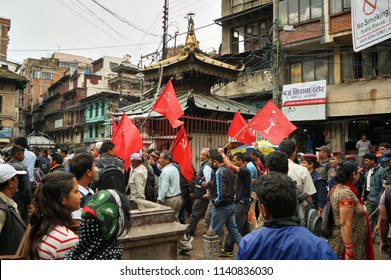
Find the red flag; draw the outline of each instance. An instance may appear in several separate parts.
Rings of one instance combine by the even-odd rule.
[[[112,116],[112,121],[111,119],[112,123],[112,135],[114,136],[115,133],[117,128],[117,125],[114,119],[114,116]]]
[[[256,136],[252,133],[246,122],[238,110],[235,114],[227,135],[236,139],[241,142],[250,146],[256,140]]]
[[[188,180],[190,180],[193,176],[194,170],[193,172],[192,161],[192,150],[190,144],[188,140],[187,134],[184,128],[184,126],[182,126],[175,139],[172,145],[171,151],[173,158],[173,160],[177,162],[179,165],[181,169],[181,171],[184,177]]]
[[[248,125],[262,136],[268,140],[273,144],[276,145],[280,142],[292,132],[298,128],[290,122],[282,113],[274,103],[270,100],[250,121]]]
[[[153,106],[152,110],[163,115],[168,119],[170,123],[173,128],[179,127],[183,122],[177,119],[184,114],[180,104],[177,99],[171,80],[169,81],[161,94]]]
[[[112,138],[112,141],[115,145],[114,154],[120,158],[124,160],[124,166],[125,170],[128,170],[130,163],[130,155],[141,150],[143,146],[142,138],[138,129],[124,112]]]

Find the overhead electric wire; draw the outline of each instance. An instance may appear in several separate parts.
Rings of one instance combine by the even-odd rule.
[[[60,3],[75,13],[83,19],[92,25],[108,35],[113,39],[118,42],[122,44],[122,42],[120,42],[109,33],[97,26],[93,23],[84,17],[72,8],[69,6],[65,4],[60,0],[56,0]]]
[[[160,37],[160,35],[153,34],[148,31],[147,31],[131,22],[119,15],[114,12],[97,1],[96,0],[92,0],[92,2],[93,2],[111,14],[115,17],[122,22],[123,22],[137,30],[147,35],[153,36]]]

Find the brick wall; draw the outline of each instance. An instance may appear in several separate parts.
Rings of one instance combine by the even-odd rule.
[[[351,30],[352,26],[351,25],[351,13],[349,12],[350,13],[346,13],[330,16],[330,34],[335,34],[337,33]]]
[[[279,37],[281,44],[289,44],[298,42],[309,39],[317,38],[322,36],[322,28],[320,20],[316,20],[316,21],[298,25],[293,28],[296,30],[287,32],[288,31],[280,31],[279,36]]]

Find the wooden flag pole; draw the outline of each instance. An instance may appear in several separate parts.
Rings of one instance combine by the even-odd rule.
[[[153,102],[154,105],[158,97],[159,90],[161,85],[163,72],[163,64],[160,68],[160,72],[159,81],[157,88],[157,89]],[[139,129],[140,129],[140,132],[142,128],[145,124],[152,112],[152,109],[153,105],[152,105],[150,110],[147,116],[144,120]]]
[[[232,138],[235,138],[236,140],[236,138],[248,125],[247,124]],[[224,149],[228,146],[230,142],[229,142],[222,148]]]

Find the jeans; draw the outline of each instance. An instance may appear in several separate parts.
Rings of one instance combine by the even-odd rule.
[[[250,225],[248,219],[248,213],[251,205],[249,204],[245,204],[240,202],[236,202],[235,218],[236,222],[236,226],[241,236],[245,236],[247,234],[251,232]],[[233,236],[229,233],[227,236],[224,247],[226,252],[232,252],[234,247],[234,240]]]
[[[215,231],[218,236],[223,236],[224,230],[224,224],[227,228],[228,232],[233,236],[234,242],[238,245],[240,242],[242,237],[238,231],[236,224],[235,217],[235,204],[228,204],[230,205],[225,205],[217,207],[213,207],[211,211],[211,222],[210,227]]]

